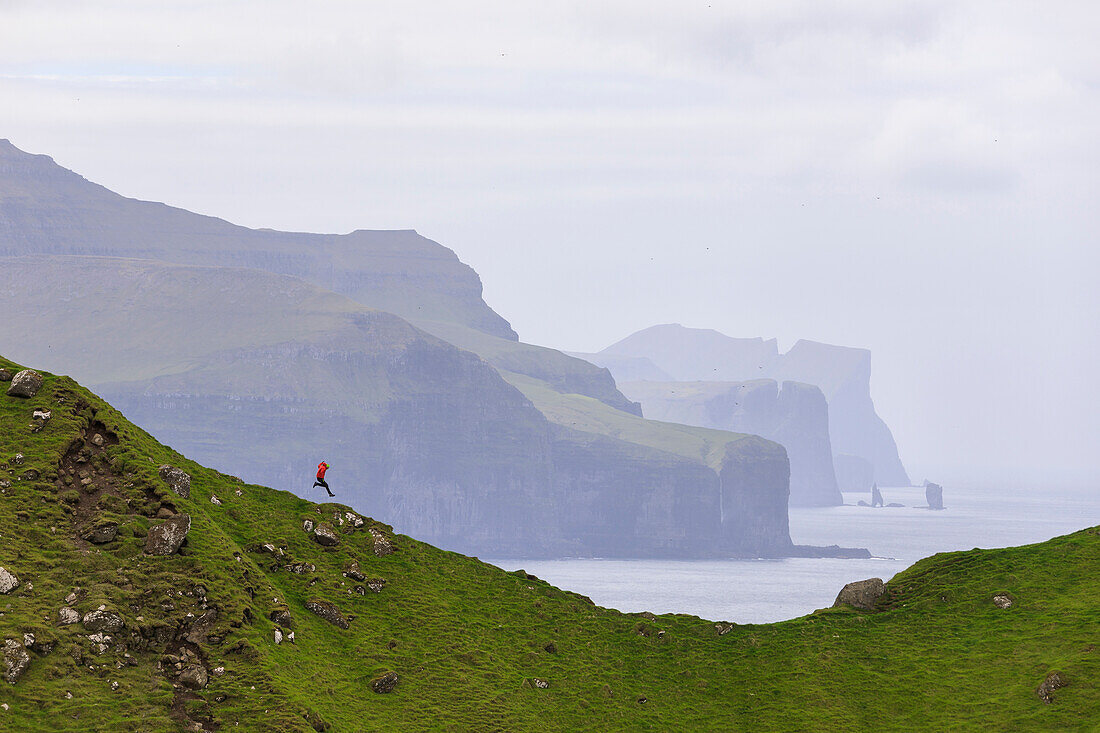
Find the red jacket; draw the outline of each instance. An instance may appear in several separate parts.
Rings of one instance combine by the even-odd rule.
[[[324,479],[325,474],[328,468],[328,464],[322,461],[318,466],[317,479]]]

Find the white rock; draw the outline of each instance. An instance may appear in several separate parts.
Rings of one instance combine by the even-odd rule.
[[[0,594],[6,594],[8,593],[19,585],[19,580],[15,575],[1,566],[0,567]]]
[[[211,495],[211,500],[210,498],[211,503],[215,505],[220,506],[222,505],[222,501],[215,495]]]
[[[283,633],[278,629],[274,629],[274,641],[276,645],[280,644],[283,640]]]
[[[62,607],[58,612],[60,623],[64,625],[68,625],[76,623],[80,621],[80,614],[75,610],[69,607]]]
[[[35,635],[32,633],[23,633],[23,639],[24,647],[30,648],[35,642]]]

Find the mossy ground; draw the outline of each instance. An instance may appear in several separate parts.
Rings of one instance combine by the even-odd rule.
[[[31,665],[14,686],[0,681],[0,730],[175,731],[195,720],[216,729],[294,731],[326,726],[336,731],[391,730],[1093,730],[1100,717],[1100,536],[1092,529],[1028,547],[936,555],[895,577],[875,613],[836,608],[779,624],[738,626],[720,635],[714,622],[687,616],[621,614],[544,583],[396,535],[394,554],[376,557],[369,526],[391,536],[386,525],[338,526],[340,545],[324,549],[302,530],[302,519],[331,522],[340,505],[311,503],[289,493],[250,485],[192,463],[157,442],[68,378],[49,376],[35,399],[0,396],[0,476],[13,484],[0,494],[0,565],[17,574],[22,585],[0,599],[0,639],[21,639],[26,631],[55,644],[50,654],[31,652]],[[157,664],[195,620],[213,607],[218,617],[193,646],[208,668],[225,667],[206,688],[187,695]],[[94,504],[67,502],[62,459],[96,424],[119,439],[93,458],[101,488]],[[59,626],[57,612],[76,585],[84,590],[74,606],[81,614],[102,605],[123,615],[128,627],[100,654],[80,624]],[[143,536],[161,508],[188,512],[194,521],[182,555],[147,557]],[[118,541],[92,546],[78,536],[99,513],[121,523]],[[194,477],[189,500],[174,495],[156,473],[162,462],[181,467]],[[352,619],[348,631],[332,626],[304,608],[311,598],[331,601]],[[293,614],[296,641],[275,646],[269,612],[284,606]],[[353,559],[367,576],[386,579],[382,592],[360,595],[342,572]],[[1054,669],[1070,679],[1049,706],[1039,700],[1035,687]],[[369,682],[387,669],[401,676],[393,693],[376,694]],[[52,418],[40,432],[31,432],[30,412],[37,407],[51,410]],[[291,562],[314,563],[317,571],[298,574],[284,569]],[[1016,602],[1002,611],[991,600],[1005,592]],[[262,543],[274,543],[284,554],[263,552]]]

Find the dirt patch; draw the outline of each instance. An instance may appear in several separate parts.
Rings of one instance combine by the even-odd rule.
[[[109,495],[117,498],[120,510],[126,506],[125,493],[122,488],[122,477],[115,473],[107,453],[108,447],[119,444],[118,437],[99,421],[93,421],[82,432],[81,437],[72,443],[59,462],[57,483],[58,491],[64,501],[72,506],[72,525],[78,546],[86,548],[92,545],[82,537],[96,525],[104,496]]]

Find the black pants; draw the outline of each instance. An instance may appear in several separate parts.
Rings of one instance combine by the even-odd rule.
[[[312,487],[322,486],[321,487],[325,488],[327,492],[331,495],[333,495],[326,481],[322,478],[318,477]]]

